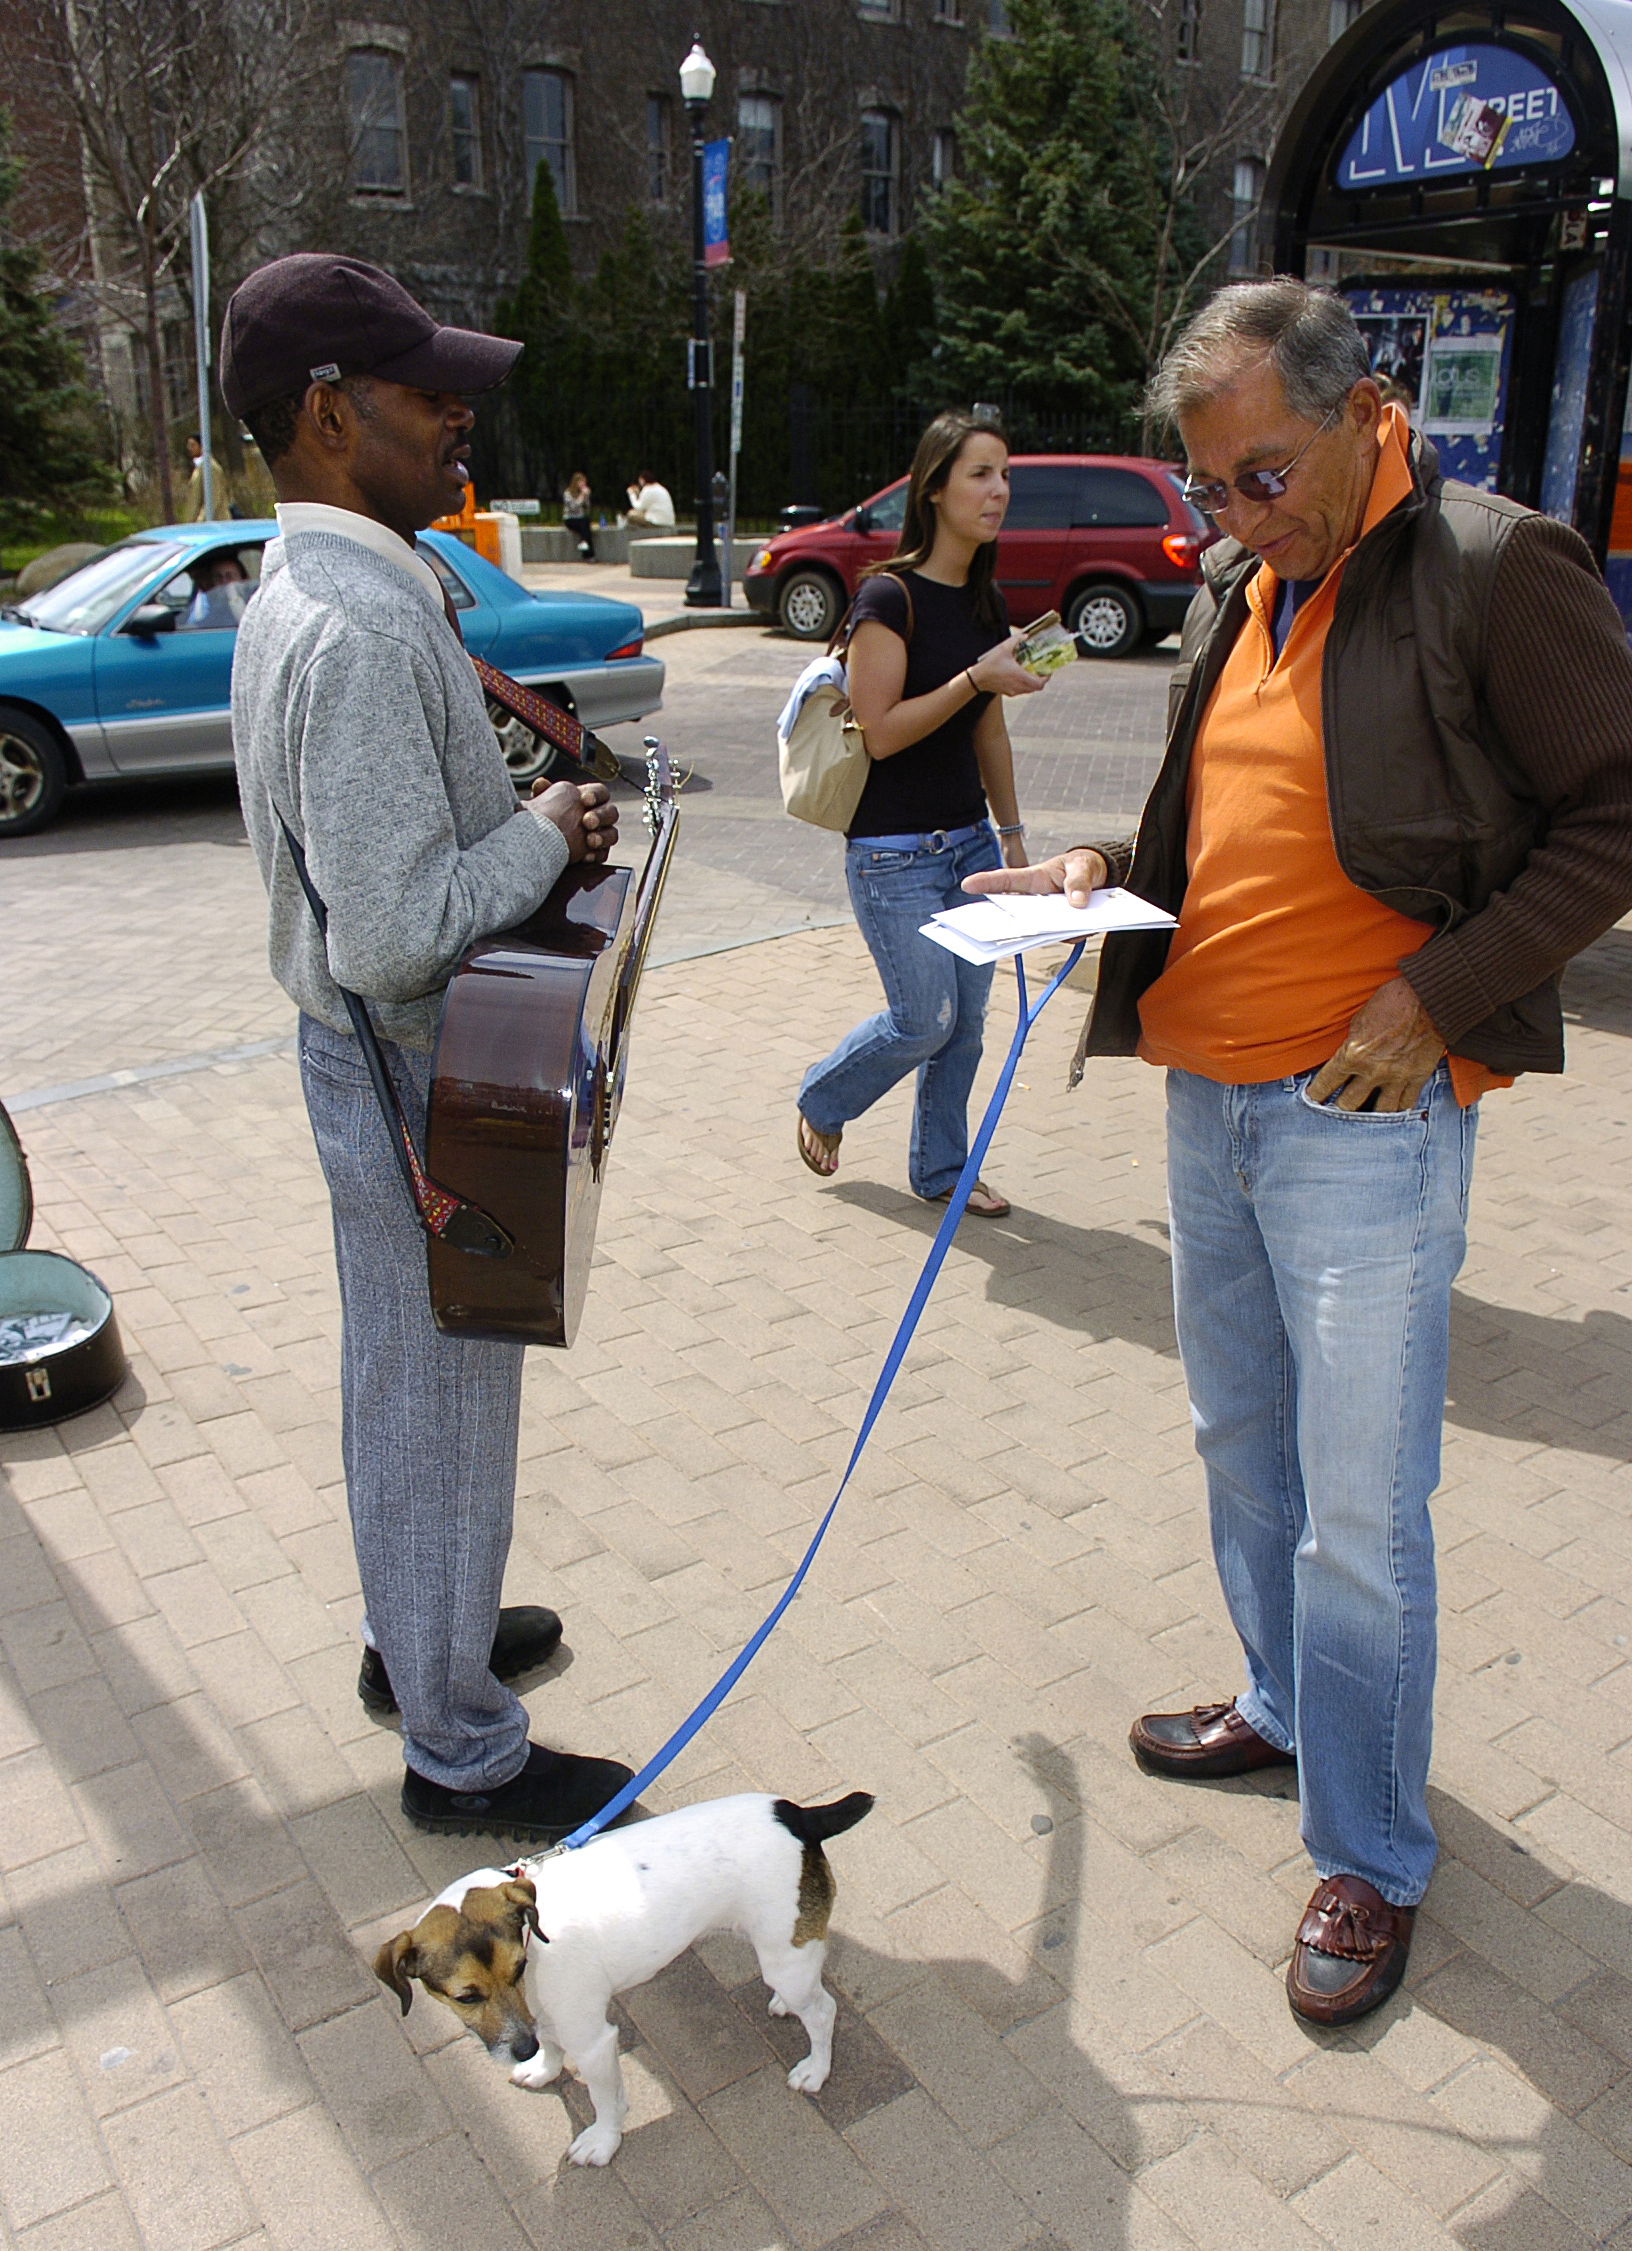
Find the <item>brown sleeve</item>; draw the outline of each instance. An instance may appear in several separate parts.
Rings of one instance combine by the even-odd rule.
[[[1117,840],[1096,840],[1071,846],[1067,850],[1090,850],[1098,853],[1106,861],[1109,884],[1113,886],[1125,885],[1131,868],[1135,839],[1130,837]]]
[[[1403,962],[1400,967],[1447,1046],[1508,1001],[1536,988],[1632,908],[1632,660],[1625,627],[1579,534],[1547,518],[1533,515],[1515,527],[1498,563],[1487,636],[1486,705],[1499,735],[1550,817],[1539,841],[1515,879],[1480,911]]]

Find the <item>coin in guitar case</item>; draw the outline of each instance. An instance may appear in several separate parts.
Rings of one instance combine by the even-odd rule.
[[[14,1430],[54,1424],[104,1401],[123,1381],[127,1365],[111,1296],[93,1273],[58,1253],[25,1248],[34,1210],[27,1163],[9,1116],[0,1105],[0,1428]]]

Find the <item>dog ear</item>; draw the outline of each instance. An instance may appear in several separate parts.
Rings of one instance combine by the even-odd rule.
[[[528,1879],[513,1879],[500,1888],[500,1896],[515,1908],[521,1921],[541,1943],[548,1943],[547,1935],[542,1932],[536,1910],[536,1886]]]
[[[406,2016],[412,2004],[413,1990],[409,1981],[417,1972],[417,1953],[412,1932],[402,1932],[386,1943],[376,1955],[373,1966],[375,1976],[396,1994],[400,2002],[402,2015]]]

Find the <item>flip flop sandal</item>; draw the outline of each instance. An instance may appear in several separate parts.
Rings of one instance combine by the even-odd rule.
[[[796,1131],[798,1151],[802,1161],[817,1177],[825,1180],[833,1177],[837,1170],[836,1157],[842,1138],[842,1132],[832,1136],[821,1134],[802,1114],[798,1112]],[[822,1153],[835,1159],[833,1164],[824,1166],[806,1145],[805,1134],[807,1128],[817,1143],[823,1145]]]
[[[966,1201],[965,1210],[968,1215],[991,1219],[996,1219],[1009,1215],[1011,1207],[1007,1200],[996,1195],[983,1180],[977,1178]],[[949,1202],[953,1190],[949,1189],[929,1200],[940,1202]],[[985,1207],[976,1204],[973,1198],[978,1194],[992,1199],[991,1205]]]

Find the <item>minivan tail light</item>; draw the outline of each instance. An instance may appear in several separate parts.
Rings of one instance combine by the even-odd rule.
[[[621,645],[610,652],[607,661],[640,657],[643,650],[643,634]]]
[[[1205,540],[1195,535],[1170,533],[1162,538],[1161,546],[1168,559],[1179,569],[1188,571],[1195,569],[1206,544]]]

